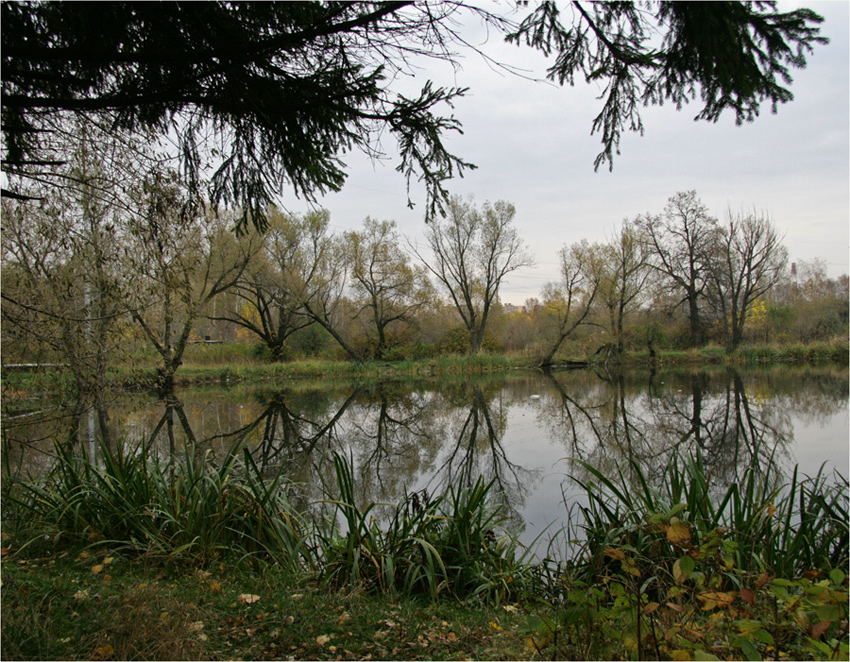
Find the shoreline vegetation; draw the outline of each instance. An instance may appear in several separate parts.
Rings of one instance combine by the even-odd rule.
[[[33,481],[5,471],[3,483],[2,636],[4,659],[716,659],[847,659],[848,482],[844,476],[785,477],[754,461],[732,485],[715,485],[701,455],[683,456],[670,464],[663,485],[652,487],[636,464],[607,477],[589,466],[582,505],[573,505],[566,528],[552,536],[546,557],[534,556],[502,528],[506,520],[489,497],[492,484],[482,480],[442,495],[410,494],[399,505],[357,504],[349,460],[334,456],[335,480],[306,512],[296,510],[280,477],[264,477],[246,449],[234,449],[226,458],[198,457],[190,448],[170,459],[148,458],[123,445],[112,451],[101,446],[95,463],[56,445],[57,464],[46,480]]]
[[[537,356],[512,354],[444,355],[429,358],[392,361],[375,359],[360,363],[350,360],[316,359],[300,359],[284,362],[270,362],[257,357],[253,345],[229,344],[190,345],[183,365],[174,375],[174,387],[217,384],[226,386],[241,383],[275,383],[309,379],[366,379],[423,378],[529,369],[550,369],[615,368],[613,364],[598,353],[590,356],[575,353],[562,355],[549,366],[541,367]],[[689,368],[701,366],[757,366],[775,364],[848,364],[850,360],[850,343],[846,338],[828,341],[788,345],[746,345],[729,354],[719,345],[687,350],[632,351],[621,355],[615,366],[623,368]],[[3,366],[3,398],[31,390],[46,391],[62,390],[67,374],[55,363],[44,369],[33,364],[24,366]],[[109,369],[107,382],[118,388],[151,390],[157,388],[157,374],[152,357],[134,358]]]

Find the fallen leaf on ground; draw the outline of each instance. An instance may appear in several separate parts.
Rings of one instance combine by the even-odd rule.
[[[330,641],[331,637],[328,635],[321,635],[317,637],[316,638],[316,643],[321,646],[323,646]]]
[[[260,596],[253,594],[240,594],[237,599],[239,603],[248,604],[252,604],[260,600]]]
[[[103,646],[98,647],[94,652],[92,659],[97,660],[104,660],[110,657],[114,654],[114,649],[112,645],[107,644]]]
[[[99,564],[92,567],[92,572],[96,574],[102,572],[104,568],[103,564]]]

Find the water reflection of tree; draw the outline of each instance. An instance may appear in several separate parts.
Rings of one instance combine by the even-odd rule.
[[[459,407],[446,409],[447,423],[446,447],[441,465],[434,474],[429,484],[431,492],[444,492],[451,486],[458,488],[472,485],[480,477],[487,481],[493,481],[494,485],[491,495],[511,518],[516,529],[521,529],[522,520],[518,513],[524,506],[533,485],[539,479],[540,471],[528,469],[510,460],[502,443],[507,428],[509,405],[503,401],[501,385],[497,390],[487,392],[479,385],[465,386],[463,394],[469,403],[467,411]]]
[[[688,373],[665,388],[653,386],[653,376],[642,384],[629,379],[622,372],[609,375],[598,374],[593,388],[571,382],[569,373],[548,373],[552,391],[539,405],[539,416],[551,429],[561,426],[559,437],[563,440],[571,457],[584,460],[604,473],[614,474],[619,470],[627,471],[632,461],[639,466],[643,475],[656,482],[661,479],[675,452],[700,452],[718,482],[725,483],[737,480],[752,462],[763,468],[770,466],[780,467],[788,460],[790,444],[793,438],[790,412],[764,402],[754,402],[739,372],[730,370],[709,376],[706,372]],[[572,467],[577,476],[584,476],[579,464]]]
[[[397,502],[417,483],[420,476],[432,470],[443,436],[436,409],[439,405],[437,396],[432,392],[417,392],[399,384],[381,383],[369,390],[367,403],[357,407],[352,414],[347,438],[356,456],[357,471],[360,478],[358,494],[364,502],[385,501]]]
[[[322,453],[333,448],[340,435],[339,430],[344,416],[362,392],[362,387],[356,387],[339,403],[322,398],[309,399],[282,392],[273,395],[268,401],[268,405],[257,419],[244,428],[243,434],[248,435],[255,429],[259,434],[259,442],[252,452],[260,467],[268,472],[284,469],[291,474],[299,473],[295,467],[305,468],[318,448]]]
[[[790,412],[767,401],[756,402],[738,370],[715,374],[713,381],[706,372],[696,373],[690,376],[690,393],[682,394],[668,390],[650,401],[654,419],[657,423],[660,431],[670,438],[676,448],[687,450],[699,449],[708,465],[721,482],[728,483],[737,480],[752,463],[764,470],[782,468],[790,458],[790,446],[793,439],[793,426]]]
[[[602,380],[594,372],[547,372],[543,373],[548,380],[552,390],[538,401],[537,410],[540,423],[549,430],[550,437],[561,442],[567,450],[569,457],[587,460],[596,447],[606,443],[606,435],[600,425],[603,418],[599,411],[606,405],[612,396]]]
[[[357,386],[341,398],[322,397],[318,394],[279,392],[268,399],[266,407],[258,417],[236,433],[250,449],[258,464],[268,473],[284,471],[291,484],[297,484],[302,506],[324,499],[325,490],[334,494],[332,452],[355,456],[356,495],[361,505],[381,501],[401,500],[408,486],[415,482],[417,474],[431,469],[438,447],[434,442],[440,437],[433,416],[434,398],[387,384],[370,387]]]
[[[110,445],[114,436],[109,429],[109,406],[117,399],[114,393],[105,392],[95,394],[89,393],[66,403],[46,399],[2,400],[2,453],[8,459],[7,468],[17,467],[25,473],[40,475],[52,466],[55,458],[54,447],[56,443],[67,444],[81,452],[93,452],[98,438]],[[84,443],[85,449],[79,449]]]

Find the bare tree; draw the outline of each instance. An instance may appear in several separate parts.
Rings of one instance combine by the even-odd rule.
[[[238,238],[230,232],[223,218],[209,213],[196,213],[194,204],[187,198],[174,173],[153,172],[146,183],[144,193],[139,200],[141,211],[131,222],[130,231],[134,243],[128,251],[127,268],[137,281],[132,302],[132,315],[160,357],[159,388],[166,394],[172,393],[175,373],[181,364],[193,327],[209,302],[236,283],[257,248],[252,236]]]
[[[563,342],[577,327],[585,321],[590,313],[600,287],[601,271],[596,262],[596,257],[587,240],[568,246],[563,247],[559,253],[561,278],[558,283],[548,283],[542,291],[543,305],[541,313],[550,332],[554,337],[539,362],[539,366],[548,366]]]
[[[231,290],[235,293],[241,303],[238,307],[212,319],[230,321],[254,333],[269,349],[273,360],[278,361],[287,357],[287,341],[296,332],[315,322],[302,312],[303,301],[308,298],[317,276],[316,262],[323,254],[329,218],[327,210],[317,210],[302,216],[288,215],[275,208],[267,210],[268,228],[263,234],[254,229],[250,231],[262,245]]]
[[[652,258],[648,264],[662,274],[667,288],[681,296],[679,303],[687,306],[692,345],[697,346],[702,344],[701,304],[708,279],[708,272],[711,256],[709,247],[718,222],[708,214],[708,210],[697,197],[696,191],[680,192],[669,198],[662,214],[654,216],[648,214],[637,218],[636,223],[643,230],[652,250]]]
[[[414,250],[448,293],[470,335],[472,353],[479,353],[493,304],[497,301],[499,287],[507,274],[533,264],[533,257],[525,248],[512,222],[516,212],[512,204],[501,200],[493,204],[486,202],[479,212],[470,201],[465,202],[456,195],[449,201],[447,218],[433,221],[426,231],[426,237],[434,257],[430,263]]]
[[[722,320],[727,349],[733,352],[742,341],[748,315],[755,301],[770,291],[781,279],[787,260],[787,252],[781,242],[782,238],[767,215],[754,212],[735,215],[729,210],[726,215],[726,221],[717,231],[715,240],[709,292],[711,300]]]
[[[426,267],[419,265],[411,265],[409,256],[399,248],[399,237],[394,221],[376,221],[368,217],[364,223],[364,230],[360,232],[352,231],[344,235],[345,252],[349,258],[353,293],[358,296],[362,311],[366,311],[376,334],[375,353],[380,358],[387,346],[387,329],[394,323],[405,322],[410,323],[415,312],[431,298],[431,289]]]
[[[633,223],[625,221],[618,235],[610,242],[602,246],[597,264],[602,271],[599,297],[607,312],[607,329],[613,340],[613,349],[617,355],[622,354],[625,345],[624,332],[624,324],[626,317],[639,301],[649,277],[650,271],[647,265],[648,259],[648,247],[640,232],[640,228]]]
[[[235,284],[235,290],[247,305],[247,309],[233,311],[221,319],[227,319],[256,333],[270,349],[274,358],[279,359],[285,355],[287,339],[295,332],[315,323],[324,328],[355,361],[365,360],[346,336],[342,322],[349,316],[343,311],[350,261],[338,238],[328,233],[330,215],[327,210],[320,209],[301,216],[287,216],[272,207],[267,213],[270,224],[267,232],[252,231],[251,235],[263,244],[263,249]]]

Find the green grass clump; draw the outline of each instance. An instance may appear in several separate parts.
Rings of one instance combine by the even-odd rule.
[[[413,493],[399,506],[393,507],[388,525],[380,525],[373,515],[377,503],[360,510],[356,505],[350,464],[337,455],[334,460],[339,498],[327,501],[335,508],[318,535],[321,551],[323,580],[334,586],[349,584],[384,593],[425,594],[435,600],[442,592],[463,600],[474,598],[497,604],[513,597],[523,590],[531,590],[532,576],[527,559],[528,552],[521,551],[517,542],[500,528],[504,520],[499,510],[488,505],[488,497],[494,482],[485,483],[480,479],[468,488],[451,488],[447,494],[432,498],[425,493]]]
[[[714,537],[721,528],[729,545],[735,567],[745,572],[768,572],[778,576],[794,577],[813,569],[825,570],[846,565],[850,560],[848,480],[839,473],[831,483],[823,473],[801,480],[796,469],[787,481],[771,465],[761,466],[755,458],[740,480],[725,486],[714,484],[700,453],[687,457],[676,456],[671,460],[658,489],[651,486],[637,463],[631,463],[627,472],[619,469],[617,477],[607,477],[584,461],[577,461],[592,477],[593,481],[579,482],[590,499],[581,512],[587,536],[586,551],[598,562],[602,551],[611,541],[612,531],[622,538],[618,542],[641,550],[658,543],[658,523],[673,518],[688,524],[690,538],[696,546]],[[664,551],[671,554],[674,546],[670,543]]]
[[[19,480],[7,469],[3,483],[4,517],[21,536],[30,536],[23,546],[46,538],[56,540],[60,537],[173,558],[185,557],[205,564],[224,555],[242,559],[271,558],[287,571],[297,571],[310,564],[309,554],[303,545],[306,535],[302,518],[289,507],[280,477],[266,481],[247,450],[234,449],[218,462],[211,451],[197,455],[188,446],[179,457],[164,459],[145,457],[143,449],[120,445],[113,449],[100,443],[96,459],[74,454],[69,445],[55,444],[56,461],[50,473],[42,480]]]

